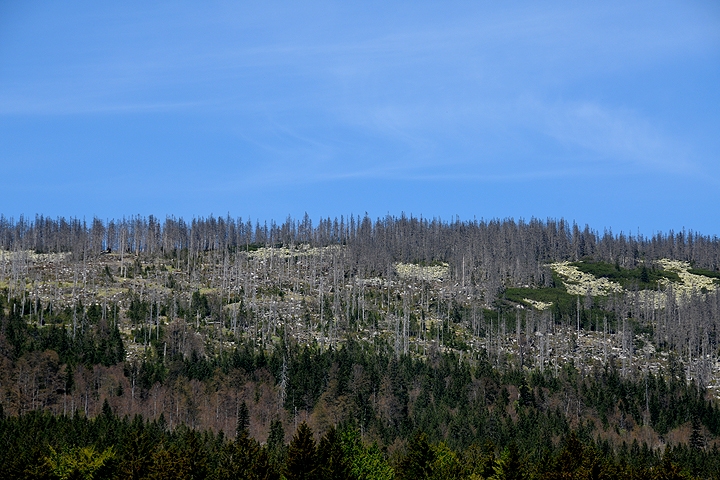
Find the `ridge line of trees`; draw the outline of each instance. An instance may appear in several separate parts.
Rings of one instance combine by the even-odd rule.
[[[165,218],[135,216],[118,220],[49,218],[38,214],[32,221],[22,216],[17,220],[0,215],[0,249],[7,251],[34,251],[38,253],[72,252],[74,258],[83,259],[110,250],[133,254],[174,256],[183,255],[195,258],[206,252],[227,252],[269,246],[307,244],[311,246],[346,245],[349,260],[357,265],[359,271],[383,273],[391,262],[449,262],[454,281],[469,285],[481,275],[499,285],[508,277],[518,284],[549,284],[553,281],[542,268],[549,261],[582,259],[588,257],[631,268],[642,262],[668,258],[690,262],[696,267],[713,272],[720,270],[720,238],[690,231],[658,233],[651,237],[615,234],[610,230],[599,232],[562,219],[498,220],[447,221],[402,215],[379,218],[374,221],[367,215],[320,219],[315,225],[306,213],[301,221],[288,217],[283,223],[250,221],[239,218],[210,216],[186,220],[170,216]]]

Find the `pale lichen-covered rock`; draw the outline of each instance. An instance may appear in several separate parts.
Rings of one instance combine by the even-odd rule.
[[[438,265],[428,266],[423,266],[414,264],[400,263],[396,263],[394,266],[397,273],[401,278],[407,278],[419,280],[434,281],[441,281],[449,277],[449,265],[446,263],[442,263]]]
[[[527,298],[524,298],[523,301],[527,303],[536,309],[541,311],[550,308],[552,305],[552,303],[544,302],[531,299]]]
[[[603,295],[603,296],[624,291],[623,287],[617,283],[605,278],[598,278],[593,275],[581,271],[576,267],[567,262],[558,262],[549,265],[557,274],[563,277],[567,292],[573,295],[584,295],[588,293],[593,296]]]
[[[689,272],[690,264],[682,261],[666,259],[662,259],[657,262],[663,269],[677,273],[683,283],[673,282],[673,287],[678,295],[682,296],[683,294],[688,295],[694,291],[699,293],[704,289],[708,291],[714,291],[717,286],[712,278],[701,275],[694,274]],[[666,285],[671,282],[665,279],[662,283]]]
[[[339,252],[343,248],[339,245],[332,245],[324,247],[311,247],[306,244],[301,244],[291,247],[284,246],[282,247],[262,247],[247,253],[250,258],[258,258],[263,259],[271,257],[278,258],[300,257],[311,256],[317,256]]]

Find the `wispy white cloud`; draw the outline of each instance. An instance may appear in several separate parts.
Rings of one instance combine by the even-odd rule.
[[[569,102],[547,103],[530,100],[521,102],[523,117],[531,121],[539,131],[570,147],[578,147],[594,155],[577,158],[581,163],[583,158],[592,159],[588,162],[614,168],[642,169],[648,172],[660,172],[691,175],[698,173],[698,165],[689,157],[689,148],[666,132],[653,125],[652,121],[627,108],[614,108],[591,102]]]

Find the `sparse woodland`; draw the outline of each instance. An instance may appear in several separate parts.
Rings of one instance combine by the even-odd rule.
[[[190,220],[134,217],[117,221],[36,218],[0,219],[0,477],[17,478],[720,478],[720,239],[689,232],[671,232],[650,237],[598,232],[559,220],[446,221],[409,217],[287,220],[281,224],[215,217]]]

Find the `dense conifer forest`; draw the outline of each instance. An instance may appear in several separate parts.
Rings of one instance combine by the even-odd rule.
[[[720,478],[720,239],[691,232],[670,232],[649,237],[596,231],[560,220],[445,221],[404,216],[376,219],[365,217],[263,223],[216,217],[186,220],[133,217],[116,221],[37,218],[0,219],[0,475],[4,478],[554,478]]]

